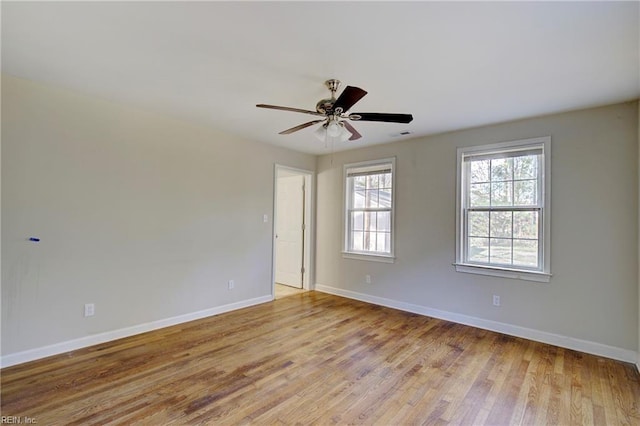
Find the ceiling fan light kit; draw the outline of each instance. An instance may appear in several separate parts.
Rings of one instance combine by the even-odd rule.
[[[278,134],[290,134],[319,123],[324,123],[313,133],[320,139],[325,141],[329,138],[342,141],[360,139],[362,135],[346,120],[359,121],[369,121],[403,123],[410,123],[413,119],[412,114],[382,113],[349,113],[350,108],[367,94],[362,88],[347,86],[337,99],[335,95],[341,82],[336,79],[328,79],[325,84],[331,93],[331,98],[319,100],[316,105],[316,111],[265,104],[257,104],[256,107],[309,114],[325,117],[307,122],[283,131]]]
[[[320,140],[325,142],[329,139],[344,142],[348,140],[354,135],[351,132],[347,130],[342,122],[334,121],[329,122],[331,123],[326,123],[314,131],[314,135]]]

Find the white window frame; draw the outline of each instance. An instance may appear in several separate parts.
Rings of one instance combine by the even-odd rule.
[[[396,157],[392,157],[381,159],[355,163],[345,164],[343,168],[344,196],[343,221],[343,251],[342,253],[344,258],[392,263],[395,261],[395,203],[396,181]],[[348,175],[351,171],[359,169],[369,169],[379,167],[379,170],[388,169],[390,166],[392,179],[391,186],[391,208],[387,210],[390,212],[390,252],[386,253],[366,251],[355,251],[350,249],[351,224],[349,218],[352,207],[351,202],[352,185]]]
[[[551,144],[551,137],[540,137],[485,145],[459,148],[457,150],[457,182],[456,235],[456,272],[462,272],[541,282],[549,282],[551,277],[550,266],[551,194],[551,164],[550,160]],[[541,264],[539,268],[511,267],[506,267],[494,264],[479,264],[468,261],[466,257],[467,226],[466,221],[467,205],[467,180],[465,162],[466,157],[491,154],[508,156],[508,152],[519,151],[528,149],[542,149],[539,186],[538,191],[539,225],[538,250]]]

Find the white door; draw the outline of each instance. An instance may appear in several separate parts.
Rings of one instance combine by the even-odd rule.
[[[276,263],[275,282],[302,289],[303,277],[302,269],[303,265],[304,227],[304,176],[300,175],[278,177],[276,203],[277,208],[276,237]]]

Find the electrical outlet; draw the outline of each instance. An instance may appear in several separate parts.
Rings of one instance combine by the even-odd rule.
[[[87,317],[95,315],[95,306],[93,303],[89,303],[84,305],[84,316]]]
[[[500,296],[498,295],[493,295],[493,306],[500,306],[501,304],[500,300]]]
[[[228,283],[228,288],[229,290],[234,289],[235,285],[235,284],[234,280],[229,280]]]
[[[371,282],[371,275],[367,274],[366,276],[365,274],[365,281],[367,284],[371,284],[372,280]]]

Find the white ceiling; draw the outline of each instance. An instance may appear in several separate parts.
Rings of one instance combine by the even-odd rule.
[[[324,80],[337,77],[346,85],[358,86],[370,92],[351,111],[413,113],[414,121],[409,124],[352,122],[363,136],[359,141],[337,143],[332,149],[336,151],[482,125],[635,99],[640,96],[639,2],[267,2],[2,2],[2,71],[8,74],[48,83],[202,124],[239,136],[315,154],[328,153],[324,143],[313,137],[314,126],[289,135],[277,135],[280,131],[316,118],[309,115],[255,108],[257,102],[309,109],[328,94]],[[411,136],[392,136],[408,130]]]

